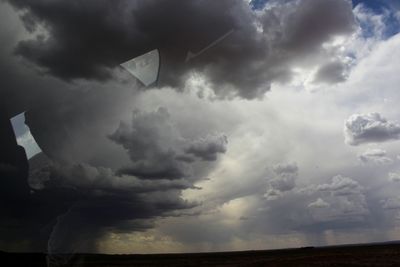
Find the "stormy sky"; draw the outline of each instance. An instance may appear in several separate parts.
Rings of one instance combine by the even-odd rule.
[[[50,254],[82,252],[125,253],[187,252],[262,249],[400,240],[400,115],[398,90],[400,82],[400,1],[302,0],[128,0],[115,1],[105,0],[1,0],[0,5],[0,94],[2,130],[0,143],[5,145],[0,154],[0,249],[8,251],[44,251]],[[130,61],[131,72],[119,64],[151,54],[152,68],[144,68],[143,61]]]

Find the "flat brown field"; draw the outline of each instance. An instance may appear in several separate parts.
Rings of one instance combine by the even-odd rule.
[[[174,254],[125,255],[112,255],[82,254],[74,255],[68,265],[56,264],[50,266],[103,267],[146,266],[163,266],[167,267],[178,266],[257,266],[280,267],[286,266],[303,267],[341,267],[372,266],[400,267],[400,245],[374,245],[352,246],[317,248],[308,248],[264,251],[253,251],[210,253]],[[1,253],[2,261],[7,265],[0,264],[2,266],[47,266],[44,254],[29,254]]]

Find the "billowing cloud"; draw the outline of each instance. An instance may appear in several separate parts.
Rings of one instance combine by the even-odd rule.
[[[190,175],[186,164],[195,161],[190,158],[191,154],[205,161],[216,161],[218,153],[225,153],[227,140],[226,136],[210,136],[193,141],[184,139],[171,122],[169,112],[164,108],[159,108],[157,111],[149,113],[134,112],[132,122],[128,124],[121,122],[117,130],[109,136],[111,140],[121,145],[127,150],[133,163],[129,166],[121,168],[117,173],[131,175],[146,179],[178,179]]]
[[[209,136],[203,139],[197,140],[195,141],[191,144],[185,149],[186,153],[191,154],[206,161],[212,161],[216,160],[218,152],[219,153],[225,153],[227,144],[228,143],[227,138],[224,134],[220,136]]]
[[[176,149],[182,141],[180,135],[169,121],[169,112],[164,108],[160,108],[156,111],[148,114],[145,113],[135,112],[131,123],[126,123],[122,122],[116,131],[110,135],[110,139],[118,144],[122,145],[127,151],[133,163],[129,167],[125,167],[119,170],[119,174],[127,174],[137,176],[146,179],[177,179],[185,176],[184,167],[181,162],[175,160],[177,153]]]
[[[330,200],[327,204],[332,207],[332,211],[335,216],[339,216],[345,214],[357,216],[362,214],[366,214],[368,210],[367,204],[365,198],[364,189],[358,182],[351,178],[340,175],[335,175],[332,179],[331,183],[323,184],[316,185],[312,186],[312,194],[318,193],[316,194],[322,193],[326,198]],[[317,202],[323,203],[319,201]]]
[[[323,184],[316,186],[316,190],[324,192],[328,192],[333,195],[336,196],[346,196],[355,194],[359,194],[362,190],[362,186],[356,181],[348,177],[345,177],[341,175],[337,175],[332,178],[332,182],[328,184]]]
[[[288,80],[292,77],[291,63],[295,60],[300,63],[307,58],[314,58],[328,53],[321,45],[338,35],[346,35],[354,32],[355,24],[350,2],[345,0],[329,0],[325,1],[309,0],[283,2],[256,13],[251,10],[251,6],[243,0],[197,1],[123,1],[115,3],[92,1],[83,1],[78,4],[62,1],[38,1],[10,0],[9,2],[22,11],[22,19],[27,29],[33,32],[41,27],[45,29],[35,37],[21,41],[18,45],[16,52],[43,68],[49,73],[66,80],[83,78],[104,80],[112,76],[110,69],[127,60],[156,48],[160,51],[162,64],[159,84],[182,87],[187,79],[193,72],[203,77],[218,96],[237,96],[248,98],[260,97],[269,90],[271,82]],[[331,82],[332,78],[321,75],[319,81]],[[57,10],[63,10],[63,16],[53,16]],[[310,60],[306,64],[319,65],[318,61]],[[186,61],[188,53],[192,55],[191,60]],[[314,30],[308,30],[315,25]],[[221,35],[226,37],[220,40]]]
[[[345,123],[344,133],[345,135],[345,143],[352,145],[357,145],[365,143],[379,142],[383,142],[392,140],[396,140],[400,138],[400,125],[394,122],[389,121],[383,117],[378,113],[371,113],[367,114],[354,114],[349,117]]]
[[[393,160],[390,158],[386,156],[386,151],[382,149],[377,148],[375,149],[369,149],[362,153],[358,156],[361,162],[362,161],[364,163],[373,162],[371,163],[380,164],[389,164],[393,163]]]

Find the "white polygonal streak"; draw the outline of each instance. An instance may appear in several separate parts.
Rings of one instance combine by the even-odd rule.
[[[160,52],[156,49],[145,54],[125,62],[120,65],[131,74],[146,86],[150,85],[157,81],[160,61],[159,53]]]
[[[16,136],[17,143],[25,149],[27,156],[28,159],[32,158],[35,155],[41,152],[41,150],[31,133],[29,128],[25,123],[25,112],[23,112],[12,118],[11,117],[11,122],[14,132]]]

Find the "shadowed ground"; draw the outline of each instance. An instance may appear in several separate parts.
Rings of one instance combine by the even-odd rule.
[[[254,266],[261,266],[276,267],[291,266],[302,267],[333,266],[347,267],[366,266],[382,266],[386,267],[393,266],[400,266],[400,245],[389,244],[391,245],[371,245],[316,248],[309,248],[263,251],[226,252],[218,253],[169,254],[139,255],[109,255],[87,254],[78,254],[73,257],[68,265],[62,265],[52,264],[51,266],[103,267],[142,266]],[[9,266],[46,266],[46,254],[31,254],[1,253],[2,262]]]

